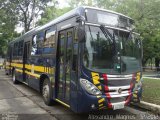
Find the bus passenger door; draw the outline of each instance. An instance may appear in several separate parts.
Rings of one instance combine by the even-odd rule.
[[[28,83],[28,77],[26,73],[28,71],[27,66],[28,63],[29,65],[28,60],[29,60],[30,46],[30,42],[25,42],[24,44],[24,48],[23,61],[23,82]]]
[[[71,76],[72,60],[72,54],[73,48],[72,50],[73,44],[73,28],[72,28],[62,31],[59,32],[58,47],[58,69],[57,67],[58,71],[58,82],[57,87],[58,89],[57,98],[62,101],[68,104],[69,104],[70,100],[70,86]]]

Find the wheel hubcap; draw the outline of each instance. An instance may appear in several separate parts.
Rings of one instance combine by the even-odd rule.
[[[13,82],[15,82],[15,74],[13,74]]]
[[[47,85],[46,84],[43,88],[43,96],[45,99],[46,101],[48,99],[49,93],[49,86]]]

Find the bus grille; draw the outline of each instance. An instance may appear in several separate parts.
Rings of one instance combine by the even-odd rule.
[[[118,97],[116,98],[111,98],[110,101],[112,103],[116,103],[125,101],[127,97]]]

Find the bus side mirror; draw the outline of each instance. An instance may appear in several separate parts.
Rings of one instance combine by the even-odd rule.
[[[77,33],[78,31],[78,41],[81,42],[85,42],[85,31],[83,27],[79,27]]]

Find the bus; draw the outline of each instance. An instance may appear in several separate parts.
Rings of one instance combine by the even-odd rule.
[[[134,21],[129,17],[116,12],[98,8],[85,6],[82,6],[74,9],[67,13],[44,25],[35,28],[9,43],[8,48],[6,67],[6,74],[12,75],[12,79],[14,84],[21,82],[35,89],[40,92],[46,105],[50,105],[54,103],[58,102],[69,108],[73,111],[78,113],[106,109],[121,109],[133,102],[139,102],[142,94],[142,66],[141,62],[142,58],[142,44],[139,34],[134,31]]]

